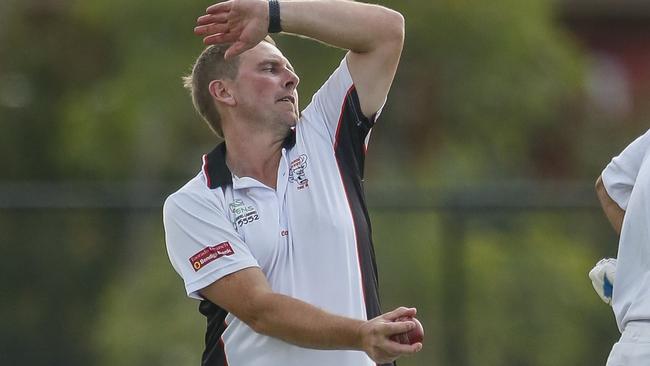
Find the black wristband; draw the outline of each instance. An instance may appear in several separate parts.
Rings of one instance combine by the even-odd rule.
[[[280,16],[280,6],[278,0],[268,0],[269,8],[269,20],[268,33],[278,33],[282,31]]]

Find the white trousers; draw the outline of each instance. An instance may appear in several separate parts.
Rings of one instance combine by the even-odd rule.
[[[650,322],[640,321],[634,321],[626,324],[625,329],[620,339],[613,347],[608,358],[606,366],[650,366]]]

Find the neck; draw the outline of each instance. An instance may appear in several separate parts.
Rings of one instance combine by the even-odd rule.
[[[256,133],[252,133],[232,133],[226,135],[226,162],[232,173],[239,177],[250,177],[255,179],[271,188],[275,189],[277,182],[277,174],[279,163],[281,158],[283,142],[286,136],[283,136],[260,132]]]

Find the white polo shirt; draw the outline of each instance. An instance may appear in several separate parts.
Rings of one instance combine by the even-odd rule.
[[[619,243],[617,271],[612,298],[612,304],[619,329],[622,333],[628,322],[638,320],[650,321],[650,164],[648,160],[650,141],[650,132],[646,132],[643,136],[638,138],[608,164],[602,173],[602,180],[608,194],[625,212]]]
[[[358,351],[326,351],[301,348],[255,332],[244,323],[214,304],[202,298],[198,291],[225,276],[248,267],[260,267],[274,291],[305,301],[334,314],[365,320],[380,314],[377,290],[377,274],[370,232],[370,223],[364,199],[362,178],[367,139],[374,122],[363,116],[345,58],[303,111],[295,129],[286,139],[278,171],[277,186],[275,190],[251,178],[233,176],[225,164],[226,144],[221,144],[203,158],[203,168],[196,177],[167,199],[164,208],[164,221],[168,254],[173,266],[183,279],[188,296],[201,300],[200,311],[209,319],[203,365],[258,366],[332,366],[352,366],[375,365],[365,353]]]

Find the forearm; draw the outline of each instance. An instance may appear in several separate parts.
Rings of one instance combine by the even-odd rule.
[[[286,32],[306,36],[334,46],[349,50],[356,53],[367,53],[393,42],[400,44],[400,51],[404,32],[404,18],[397,12],[381,6],[345,0],[280,0],[280,9],[282,29]]]
[[[617,203],[610,197],[606,190],[601,176],[596,181],[595,189],[602,208],[607,218],[612,226],[616,232],[620,235],[622,226],[623,218],[624,220],[625,211],[619,207]]]
[[[348,318],[332,314],[297,299],[273,292],[261,270],[256,267],[250,267],[225,276],[201,290],[201,295],[230,312],[258,333],[277,338],[302,347],[320,349],[347,349],[364,351],[374,360],[381,363],[391,361],[403,354],[414,353],[421,349],[421,343],[410,345],[399,344],[390,340],[388,336],[407,332],[415,327],[415,323],[395,321],[401,318],[415,316],[415,309],[400,308],[367,321]]]
[[[267,293],[256,299],[260,310],[253,319],[248,320],[249,324],[256,332],[280,339],[302,347],[321,349],[347,349],[362,350],[362,342],[360,328],[364,321],[339,316],[329,313],[309,304],[291,297],[275,293]]]

